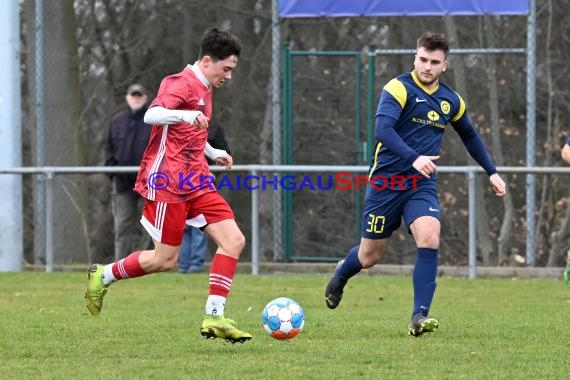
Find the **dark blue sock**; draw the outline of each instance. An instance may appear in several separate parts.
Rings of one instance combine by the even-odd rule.
[[[352,277],[361,271],[362,266],[358,258],[358,254],[359,246],[354,246],[356,247],[351,248],[348,253],[345,259],[343,265],[339,269],[337,273],[338,277],[345,281]]]
[[[426,315],[429,311],[432,302],[436,287],[436,281],[438,262],[438,249],[422,248],[418,248],[416,261],[413,273],[414,303],[413,315],[419,313]]]

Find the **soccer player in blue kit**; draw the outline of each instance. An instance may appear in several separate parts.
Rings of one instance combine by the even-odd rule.
[[[439,76],[446,70],[449,45],[445,34],[426,32],[418,39],[413,71],[401,75],[388,82],[382,90],[376,114],[375,129],[376,144],[369,174],[370,181],[367,187],[364,203],[362,229],[360,245],[350,249],[345,259],[340,262],[325,289],[325,300],[328,307],[334,310],[339,304],[347,281],[363,269],[372,267],[381,259],[388,244],[388,238],[400,226],[402,217],[417,246],[417,256],[413,273],[414,303],[408,335],[419,336],[437,329],[440,322],[429,314],[436,287],[441,214],[436,185],[437,175],[437,161],[446,125],[451,124],[458,134],[470,155],[488,174],[491,185],[497,196],[505,196],[507,186],[500,176],[482,140],[474,128],[466,112],[466,105],[462,98],[451,88],[439,82]],[[397,179],[390,182],[392,186],[386,186],[387,179]]]

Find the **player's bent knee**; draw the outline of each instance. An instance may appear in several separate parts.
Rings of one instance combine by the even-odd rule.
[[[219,244],[220,249],[224,252],[233,257],[238,258],[243,250],[245,246],[245,238],[241,233],[233,236],[229,238],[224,239],[224,241]]]
[[[377,262],[377,260],[373,260],[367,259],[361,261],[361,266],[362,264],[363,269],[367,269],[373,267]]]
[[[234,239],[233,238],[229,245],[231,250],[241,252],[245,246],[246,240],[245,241],[245,236],[242,234],[237,235]]]
[[[377,264],[379,260],[379,256],[374,253],[364,253],[361,257],[359,254],[359,260],[363,268],[366,269],[370,268]]]
[[[238,238],[236,243],[238,248],[242,251],[245,246],[246,242],[245,236],[243,234]]]

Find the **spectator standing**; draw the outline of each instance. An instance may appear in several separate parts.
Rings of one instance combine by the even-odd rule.
[[[105,166],[139,166],[144,152],[149,140],[151,130],[151,126],[143,122],[144,115],[148,108],[147,99],[147,92],[141,84],[136,83],[129,86],[125,98],[127,107],[113,116],[109,127],[105,150]],[[113,181],[113,189],[112,202],[114,222],[114,233],[115,261],[125,257],[135,250],[147,248],[150,242],[150,238],[137,220],[144,206],[144,198],[134,191],[135,182],[137,177],[137,173],[118,173],[112,175]]]

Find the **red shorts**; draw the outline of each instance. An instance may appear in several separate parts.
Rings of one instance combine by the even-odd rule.
[[[208,192],[196,198],[180,203],[169,203],[150,200],[146,199],[142,217],[141,218],[141,223],[153,240],[172,246],[179,246],[182,241],[186,223],[196,227],[203,227],[209,224],[228,219],[235,219],[233,212],[227,202],[216,192]]]

